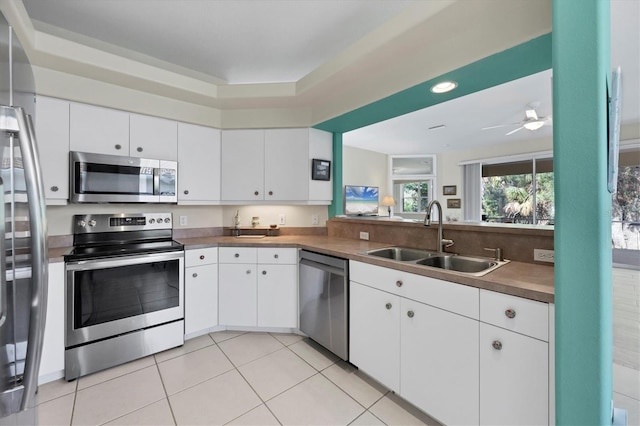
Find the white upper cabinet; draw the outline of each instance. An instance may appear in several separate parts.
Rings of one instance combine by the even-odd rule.
[[[265,134],[265,170],[264,199],[268,201],[302,201],[308,199],[309,191],[309,166],[308,155],[309,145],[308,141],[309,129],[266,129]]]
[[[221,179],[222,191],[221,196],[223,202],[280,202],[298,204],[329,204],[332,200],[332,181],[311,180],[311,164],[313,158],[332,161],[332,142],[330,133],[314,129],[302,128],[280,129],[222,130],[222,175]]]
[[[129,129],[130,141],[130,148],[129,155],[135,157],[168,160],[176,161],[178,159],[177,134],[177,122],[170,120],[149,116],[137,114],[130,114],[130,125]]]
[[[254,129],[250,130],[222,130],[222,164],[221,168],[222,178],[222,199],[230,201],[253,201],[264,200],[264,130]]]
[[[65,204],[69,196],[69,102],[52,98],[37,96],[36,106],[35,128],[39,154],[41,161],[43,175],[45,194],[47,204]]]
[[[183,123],[178,123],[178,203],[183,204],[219,204],[221,187],[220,179],[221,173],[220,169],[221,163],[221,139],[220,130],[201,126]]]
[[[70,150],[75,151],[89,152],[103,154],[129,156],[129,113],[117,110],[76,103],[70,103]]]

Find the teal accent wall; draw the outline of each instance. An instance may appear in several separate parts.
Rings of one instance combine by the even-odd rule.
[[[342,133],[334,132],[333,135],[333,200],[328,209],[328,214],[329,218],[343,214],[344,208],[344,200],[342,196],[343,190],[343,142]]]
[[[606,83],[610,73],[609,0],[553,0],[553,87],[555,198],[556,213],[555,217],[556,387],[556,423],[560,425],[611,425],[612,370],[611,207],[611,197],[607,190],[607,120]]]

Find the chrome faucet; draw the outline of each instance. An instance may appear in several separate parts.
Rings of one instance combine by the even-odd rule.
[[[443,238],[443,229],[442,208],[440,203],[436,200],[432,200],[428,205],[426,209],[426,215],[424,221],[424,226],[430,226],[432,221],[431,216],[434,203],[438,210],[438,214],[439,222],[438,226],[437,253],[443,253],[445,248],[452,246],[455,242],[452,240]]]

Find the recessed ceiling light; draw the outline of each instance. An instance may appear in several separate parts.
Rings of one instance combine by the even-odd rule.
[[[453,90],[457,87],[457,83],[453,81],[446,81],[439,83],[432,86],[430,90],[434,93],[445,93]]]

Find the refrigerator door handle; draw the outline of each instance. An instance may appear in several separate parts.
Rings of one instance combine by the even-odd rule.
[[[32,118],[26,114],[22,108],[1,106],[0,115],[0,126],[5,130],[16,133],[19,143],[22,156],[28,203],[31,242],[32,298],[31,302],[28,345],[23,379],[24,393],[20,409],[24,410],[35,406],[35,400],[44,334],[46,315],[46,304],[48,277],[47,236],[46,209],[43,183]]]
[[[5,235],[4,202],[4,184],[2,178],[0,178],[0,326],[1,328],[6,321],[7,315],[7,289],[6,268],[5,259],[6,261],[5,240],[4,234]]]

